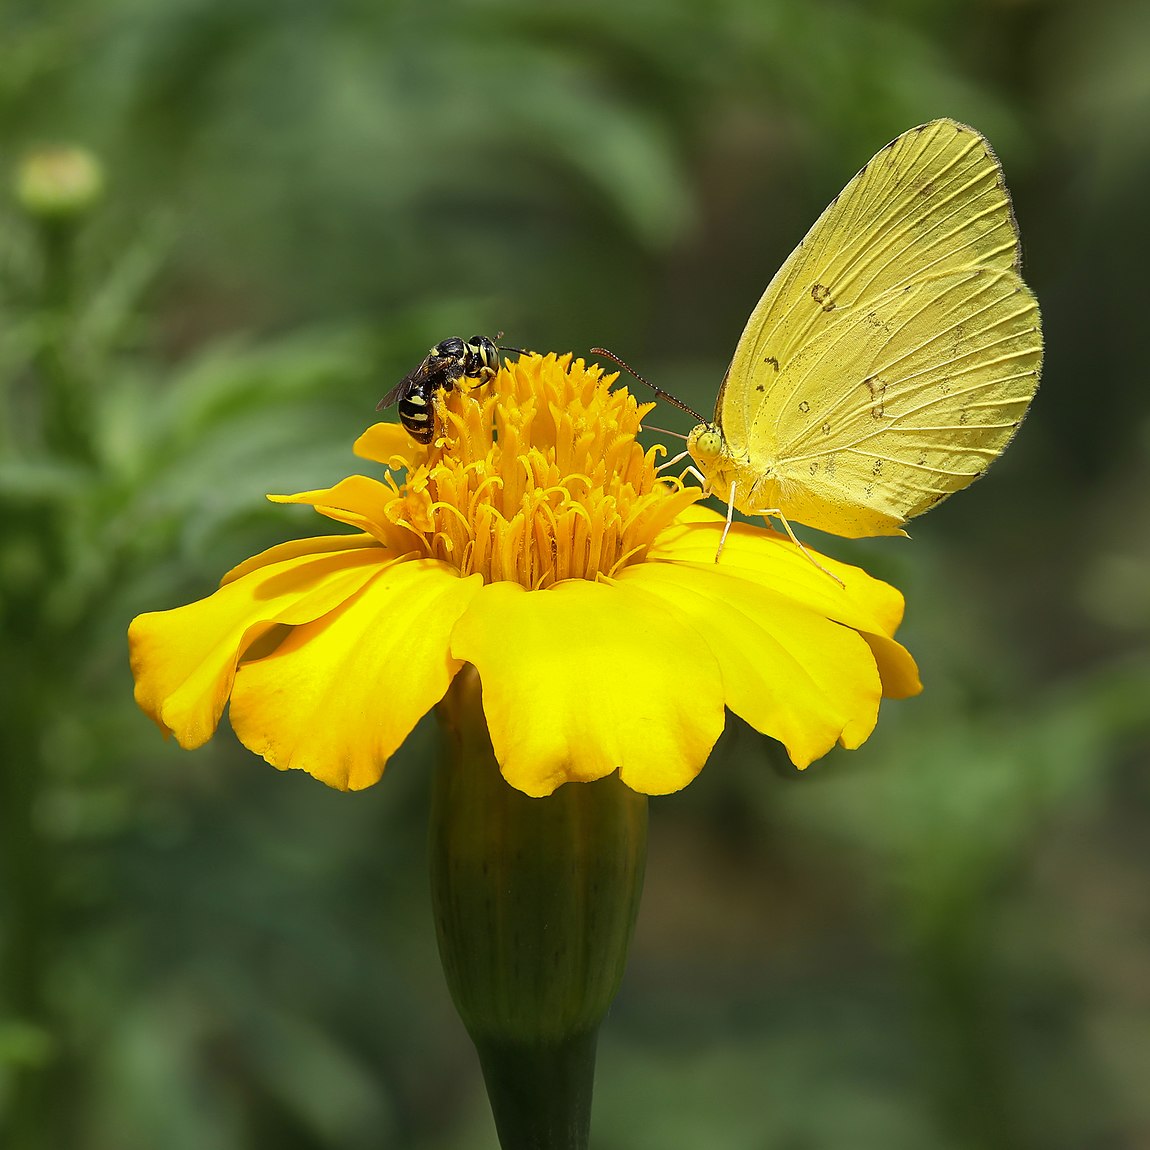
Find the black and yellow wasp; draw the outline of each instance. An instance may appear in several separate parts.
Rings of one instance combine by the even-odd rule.
[[[462,378],[474,378],[481,384],[489,382],[499,370],[499,352],[503,350],[518,352],[516,348],[500,348],[488,337],[477,335],[466,341],[458,337],[449,337],[431,348],[424,360],[383,397],[377,406],[378,411],[397,403],[401,424],[412,438],[422,444],[431,444],[437,433],[439,420],[436,405]]]

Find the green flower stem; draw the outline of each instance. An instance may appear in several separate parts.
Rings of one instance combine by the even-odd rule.
[[[66,458],[82,463],[91,463],[94,457],[90,396],[79,373],[75,369],[71,343],[75,318],[75,250],[79,220],[72,218],[53,218],[39,221],[39,227],[43,267],[42,314],[45,329],[37,362],[42,388],[42,414],[44,439],[49,448]]]
[[[0,900],[3,912],[0,934],[0,1061],[5,1088],[5,1105],[0,1108],[0,1145],[36,1150],[60,1144],[54,1133],[63,1110],[54,1103],[53,1025],[46,990],[52,922],[50,852],[36,826],[37,805],[41,794],[43,771],[35,736],[43,719],[40,698],[50,697],[48,689],[26,671],[30,663],[4,657],[0,663],[11,692],[0,710],[0,740],[7,755],[0,767]]]
[[[460,673],[439,709],[447,734],[446,754],[435,780],[431,815],[430,854],[432,890],[441,957],[449,989],[477,1049],[503,1150],[585,1150],[588,1140],[597,1031],[621,980],[640,900],[646,849],[647,801],[613,776],[589,784],[569,783],[548,798],[532,799],[509,786],[499,773],[483,715],[478,675],[469,666]]]
[[[61,145],[34,149],[18,165],[14,186],[17,201],[35,228],[39,242],[41,270],[40,279],[39,320],[42,327],[36,364],[41,386],[41,419],[44,442],[52,452],[74,462],[89,463],[94,459],[90,393],[78,368],[74,345],[77,287],[76,241],[84,223],[101,196],[105,182],[99,158],[79,145]]]

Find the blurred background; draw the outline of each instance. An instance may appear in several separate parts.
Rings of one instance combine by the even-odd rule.
[[[438,971],[423,852],[435,726],[425,720],[373,790],[347,796],[255,760],[225,729],[195,754],[168,745],[132,702],[124,633],[131,616],[209,594],[226,568],[274,541],[327,530],[307,509],[268,506],[263,494],[325,486],[362,467],[349,451],[381,395],[445,335],[504,330],[509,344],[577,353],[603,343],[698,408],[708,410],[745,319],[773,272],[832,196],[881,145],[912,125],[946,114],[985,131],[1004,163],[1023,237],[1026,276],[1042,303],[1048,352],[1042,387],[1021,434],[988,478],[915,524],[913,541],[811,541],[899,585],[909,602],[902,638],[921,662],[925,694],[887,707],[871,742],[795,773],[770,743],[732,719],[705,772],[683,793],[654,801],[647,888],[629,972],[600,1044],[594,1144],[602,1150],[1137,1150],[1150,1145],[1150,399],[1144,346],[1150,249],[1150,5],[1143,0],[934,2],[445,0],[165,0],[8,0],[0,14],[0,1145],[11,1150],[491,1150],[496,1145],[476,1062]]]

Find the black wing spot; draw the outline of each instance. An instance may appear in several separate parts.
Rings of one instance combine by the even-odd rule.
[[[765,385],[761,384],[757,384],[755,390],[760,393],[765,392]]]
[[[809,402],[802,400],[798,405],[799,411],[805,414],[809,412],[810,408]]]
[[[817,474],[819,467],[818,461],[812,461],[809,466],[809,474],[814,477]]]
[[[882,473],[883,465],[883,460],[879,459],[876,459],[873,464],[872,468],[872,472],[876,477]]]
[[[773,356],[768,356],[763,359],[764,364],[772,367],[777,372],[780,370],[777,358]]]
[[[876,420],[884,418],[884,397],[887,384],[875,375],[863,381],[871,397],[871,414]]]
[[[823,284],[817,283],[811,286],[810,293],[812,298],[823,310],[828,312],[834,310],[836,305],[829,288]]]

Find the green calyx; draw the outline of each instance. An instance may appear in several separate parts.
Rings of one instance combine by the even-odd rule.
[[[597,1029],[619,987],[638,909],[646,852],[647,800],[612,776],[593,783],[569,783],[547,798],[530,798],[506,784],[498,770],[483,717],[478,675],[467,667],[458,676],[440,708],[449,744],[435,781],[431,825],[431,882],[441,958],[454,1002],[478,1050],[503,1150],[575,1150],[586,1146]]]

